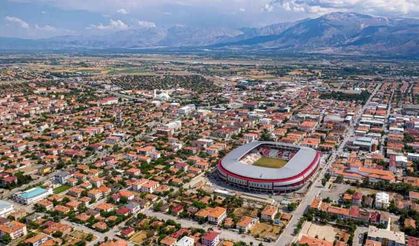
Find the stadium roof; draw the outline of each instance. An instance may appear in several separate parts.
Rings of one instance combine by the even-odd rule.
[[[256,179],[268,179],[272,180],[283,179],[288,179],[292,177],[300,175],[308,168],[309,168],[316,159],[318,155],[317,151],[311,148],[276,142],[269,142],[255,141],[241,146],[228,153],[222,160],[221,164],[223,168],[232,173],[245,177]],[[287,147],[299,149],[297,153],[282,167],[277,169],[257,166],[240,162],[240,159],[254,149],[261,145],[271,145]]]

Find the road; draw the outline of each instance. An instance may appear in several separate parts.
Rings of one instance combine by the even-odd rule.
[[[387,138],[387,133],[389,125],[389,117],[391,113],[392,105],[391,101],[392,102],[394,96],[394,92],[393,90],[389,100],[388,105],[387,111],[386,113],[385,122],[383,128],[384,132],[385,132],[384,136],[381,137],[380,150],[380,151],[385,157],[385,145]]]
[[[366,227],[358,226],[355,231],[354,234],[352,246],[361,246],[363,245],[363,241],[365,233],[368,232],[368,228]]]
[[[381,86],[382,85],[378,85],[362,108],[362,109],[358,111],[354,117],[353,122],[349,126],[344,135],[344,137],[337,150],[333,151],[329,159],[325,164],[319,163],[322,168],[320,172],[316,177],[311,186],[297,208],[293,213],[293,217],[288,224],[277,240],[276,244],[281,246],[286,245],[291,245],[296,239],[296,235],[293,235],[296,227],[299,221],[305,212],[306,209],[314,198],[320,194],[320,192],[325,191],[327,186],[328,185],[324,186],[321,184],[321,180],[329,169],[331,165],[342,152],[348,141],[354,133],[354,129],[371,100],[375,95]]]

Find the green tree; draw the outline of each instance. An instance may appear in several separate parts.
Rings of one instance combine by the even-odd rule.
[[[1,241],[7,245],[11,242],[12,239],[11,238],[9,234],[4,234],[1,239]]]

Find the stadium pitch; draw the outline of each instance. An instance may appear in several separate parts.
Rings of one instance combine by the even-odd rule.
[[[288,161],[280,159],[267,157],[262,157],[252,164],[255,166],[257,166],[271,168],[280,168],[284,166]]]

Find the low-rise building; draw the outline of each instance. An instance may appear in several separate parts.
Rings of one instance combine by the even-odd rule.
[[[26,225],[17,221],[11,221],[0,225],[0,237],[4,237],[2,236],[7,235],[13,240],[21,237],[27,235],[27,230]]]
[[[17,193],[18,194],[14,195],[14,199],[18,202],[24,204],[30,204],[35,203],[35,202],[47,197],[53,193],[52,189],[44,189],[40,187],[35,187],[33,188],[32,188],[23,192]]]
[[[0,200],[0,217],[7,217],[7,215],[14,211],[14,207],[12,203],[6,201]]]
[[[369,226],[368,230],[367,239],[380,242],[384,245],[393,246],[404,246],[405,244],[405,236],[404,232],[398,232],[385,229],[381,229],[374,226]]]
[[[181,238],[175,245],[176,246],[194,246],[195,242],[194,238],[188,237],[189,236],[185,236]]]
[[[220,242],[219,233],[214,231],[209,231],[202,236],[201,241],[202,245],[207,246],[217,246],[219,243]]]

